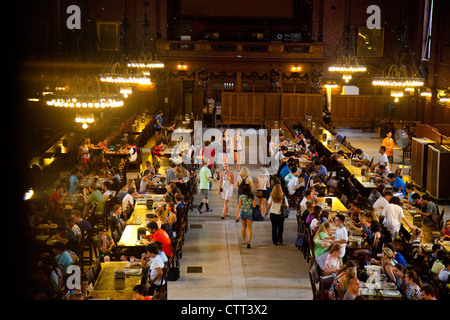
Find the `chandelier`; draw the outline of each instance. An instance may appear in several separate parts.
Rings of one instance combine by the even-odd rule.
[[[347,83],[352,79],[352,75],[358,73],[366,72],[367,68],[365,64],[360,64],[359,60],[356,55],[355,48],[354,28],[350,21],[351,13],[351,2],[350,0],[349,10],[349,14],[348,21],[338,45],[337,50],[340,48],[342,42],[344,42],[342,48],[346,53],[338,57],[336,63],[330,66],[328,70],[331,72],[338,72],[342,74],[343,80]]]
[[[390,95],[394,97],[394,101],[398,102],[399,98],[403,97],[403,91],[410,91],[415,89],[424,85],[424,78],[420,77],[419,72],[414,63],[413,54],[408,44],[407,28],[404,19],[401,19],[396,29],[397,33],[397,39],[394,50],[394,63],[387,66],[382,66],[381,76],[373,78],[372,85],[383,87],[390,89]],[[405,59],[408,54],[411,54],[412,65],[405,64]]]
[[[42,99],[46,105],[56,108],[64,108],[76,110],[75,122],[81,123],[83,129],[87,129],[88,124],[92,124],[95,120],[93,113],[95,111],[100,111],[104,109],[119,108],[124,106],[123,96],[117,92],[117,88],[108,84],[103,83],[94,75],[81,76],[75,75],[69,80],[67,84],[60,85],[56,87],[54,92],[48,92]]]

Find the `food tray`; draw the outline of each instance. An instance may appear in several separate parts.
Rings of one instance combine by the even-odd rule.
[[[401,293],[397,290],[381,290],[380,292],[383,297],[402,297]]]

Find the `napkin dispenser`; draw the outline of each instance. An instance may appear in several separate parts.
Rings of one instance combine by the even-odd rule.
[[[440,237],[440,232],[434,231],[433,230],[431,237],[431,242],[433,243],[437,243],[439,241]]]
[[[413,225],[418,226],[416,227],[421,227],[422,225],[422,216],[419,214],[417,214],[413,216]]]
[[[125,270],[123,269],[115,269],[114,274],[114,286],[115,290],[124,290],[125,288],[125,276],[126,278]]]
[[[137,240],[140,240],[142,234],[144,237],[146,234],[146,228],[140,227],[137,230]]]
[[[152,198],[148,198],[146,204],[148,210],[151,210],[153,206],[154,201],[153,200]]]

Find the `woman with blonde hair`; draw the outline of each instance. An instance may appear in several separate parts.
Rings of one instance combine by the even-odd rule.
[[[263,168],[259,170],[259,175],[256,179],[256,185],[257,191],[256,195],[259,199],[259,203],[260,209],[262,213],[265,213],[266,202],[269,195],[267,188],[271,187],[270,186],[270,181],[267,175],[266,169]]]
[[[220,174],[219,193],[222,197],[224,201],[224,205],[223,212],[221,218],[223,219],[229,215],[228,210],[228,201],[231,199],[233,192],[234,177],[233,172],[229,170],[229,164],[224,162],[223,167],[223,172]]]
[[[378,261],[372,258],[371,262],[381,266],[383,271],[389,278],[391,280],[396,283],[396,280],[394,272],[394,266],[398,264],[399,263],[395,260],[393,251],[389,248],[385,247],[382,251],[381,261]]]
[[[253,189],[253,182],[250,175],[250,172],[247,166],[243,166],[240,170],[239,175],[237,181],[237,186],[239,186],[242,181],[244,181],[249,184]]]
[[[329,222],[325,222],[320,225],[313,238],[314,248],[314,256],[317,258],[328,250],[332,243],[331,239],[332,239],[331,233],[332,231],[332,227],[330,223]]]
[[[333,273],[339,273],[344,267],[345,266],[340,263],[339,257],[342,251],[342,245],[337,243],[333,243],[330,247],[329,250],[329,254],[327,257],[325,264],[324,271],[324,275],[329,275]]]
[[[284,221],[285,220],[284,213],[282,210],[282,206],[289,207],[288,201],[282,190],[280,183],[275,184],[269,198],[267,212],[271,213],[270,214],[270,218],[272,226],[272,240],[274,245],[282,244],[283,239]]]

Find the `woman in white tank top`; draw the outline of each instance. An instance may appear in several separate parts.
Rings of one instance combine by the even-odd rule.
[[[234,169],[236,169],[236,165],[238,166],[238,170],[240,170],[241,164],[241,157],[243,148],[242,144],[242,140],[241,131],[242,130],[238,129],[234,138]]]
[[[268,192],[267,188],[270,187],[270,183],[269,179],[265,173],[264,174],[260,168],[259,173],[259,175],[256,180],[256,185],[257,191],[256,195],[259,200],[259,204],[261,213],[264,214],[265,212],[265,206],[268,196]]]

